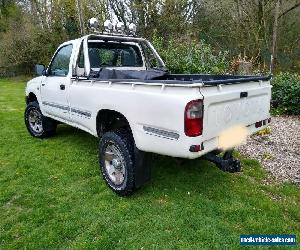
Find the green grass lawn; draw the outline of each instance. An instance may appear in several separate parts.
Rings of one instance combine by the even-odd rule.
[[[292,184],[275,184],[256,160],[242,159],[243,172],[232,174],[222,172],[209,162],[197,160],[187,162],[181,165],[174,159],[160,156],[154,163],[151,182],[128,198],[120,198],[110,190],[100,176],[97,155],[98,139],[86,133],[65,125],[59,125],[56,137],[42,140],[31,137],[24,126],[23,113],[25,107],[24,94],[25,83],[21,81],[0,80],[0,235],[0,249],[24,248],[33,249],[48,248],[105,249],[239,249],[239,234],[297,234],[298,242],[300,235],[300,188]]]

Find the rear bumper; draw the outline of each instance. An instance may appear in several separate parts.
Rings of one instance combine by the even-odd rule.
[[[160,136],[157,134],[153,135],[158,131],[145,131],[141,125],[141,128],[135,131],[135,139],[136,145],[138,149],[145,152],[149,152],[174,157],[191,159],[195,159],[200,157],[210,152],[217,150],[224,151],[220,148],[219,135],[205,140],[203,136],[193,137],[189,137],[183,134],[178,134],[178,136],[173,136],[173,133],[165,133]],[[265,124],[258,128],[256,128],[255,123],[246,127],[249,135],[253,134],[266,127],[269,124]],[[191,147],[196,146],[198,152],[192,152]]]
[[[203,142],[203,146],[201,151],[197,152],[189,152],[188,157],[185,157],[191,159],[195,159],[204,155],[215,150],[223,150],[219,148],[219,138],[217,137],[215,137],[208,140],[204,141]],[[258,128],[256,128],[255,124],[250,124],[252,125],[247,126],[248,134],[251,135],[265,128],[269,125],[269,123],[265,123],[265,124]]]

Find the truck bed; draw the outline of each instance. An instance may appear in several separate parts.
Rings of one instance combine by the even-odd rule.
[[[169,80],[176,81],[185,82],[188,84],[197,83],[201,82],[205,85],[210,85],[227,84],[238,83],[254,81],[266,81],[271,79],[271,75],[267,76],[244,75],[219,75],[199,74],[167,74],[159,78],[159,80]]]
[[[220,75],[198,74],[170,74],[166,72],[158,70],[127,70],[109,69],[103,68],[97,72],[93,72],[90,78],[97,80],[108,80],[112,82],[138,82],[142,81],[146,83],[159,83],[172,84],[190,84],[201,83],[204,85],[212,85],[212,86],[220,84],[230,84],[248,82],[267,81],[271,79],[271,75],[267,76],[243,75]]]

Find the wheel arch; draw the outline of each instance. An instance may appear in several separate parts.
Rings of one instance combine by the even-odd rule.
[[[26,95],[25,99],[27,106],[30,102],[37,101],[38,103],[37,95],[36,97],[35,93],[31,92],[30,91],[28,95]]]
[[[117,129],[124,128],[128,129],[131,133],[132,135],[132,129],[130,125],[130,123],[124,114],[115,110],[109,109],[102,109],[98,111],[96,118],[96,130],[98,137],[101,137],[105,132],[112,131]]]

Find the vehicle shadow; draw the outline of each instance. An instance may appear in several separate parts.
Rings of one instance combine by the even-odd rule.
[[[138,190],[132,197],[135,197],[153,195],[153,193],[161,193],[170,194],[175,191],[186,193],[190,192],[203,193],[210,189],[218,188],[229,189],[231,184],[230,177],[231,174],[222,172],[214,164],[202,159],[188,160],[158,155],[154,154],[152,158],[151,165],[151,181]],[[56,135],[53,139],[65,140],[69,141],[71,147],[75,149],[76,147],[76,152],[81,151],[88,155],[91,159],[95,159],[95,156],[98,155],[98,143],[99,139],[93,136],[88,133],[73,127],[65,125],[59,125],[57,131]],[[98,168],[98,162],[93,162],[93,167]],[[99,173],[99,178],[102,180]]]

